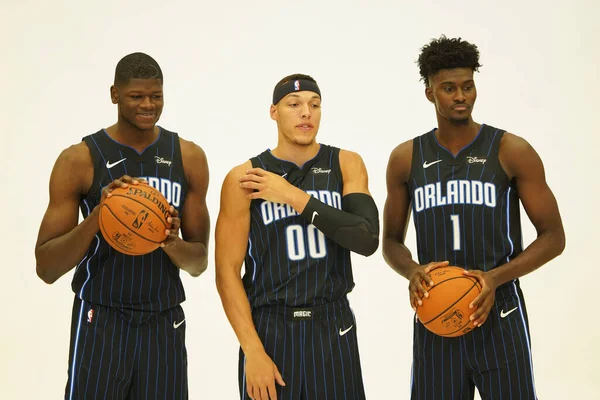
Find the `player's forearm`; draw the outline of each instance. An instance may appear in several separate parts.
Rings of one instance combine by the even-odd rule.
[[[297,212],[315,226],[330,239],[349,250],[368,257],[375,252],[379,245],[379,227],[378,210],[370,195],[362,193],[355,193],[344,196],[342,200],[342,210],[327,204],[305,193],[304,196],[297,195],[294,202],[290,204]]]
[[[562,228],[544,232],[539,235],[537,239],[528,246],[525,250],[512,260],[505,264],[488,272],[493,278],[495,282],[498,286],[523,276],[535,270],[554,258],[561,254],[565,246],[565,236]]]
[[[63,235],[52,239],[38,246],[35,250],[37,275],[45,282],[49,284],[53,283],[76,266],[82,259],[85,255],[94,237],[98,232],[99,228],[98,221],[98,212],[95,208],[92,213],[73,229],[69,232]]]
[[[217,288],[227,317],[237,337],[241,347],[245,354],[249,354],[256,351],[264,351],[264,347],[258,335],[252,319],[251,308],[241,280],[238,276],[229,276],[225,273],[217,273]]]
[[[404,277],[408,279],[414,270],[420,266],[420,265],[413,260],[410,250],[403,244],[399,242],[394,238],[390,237],[383,237],[383,255],[386,262],[392,269]]]
[[[163,248],[165,252],[177,267],[187,272],[194,277],[200,276],[207,269],[208,263],[208,253],[206,245],[201,242],[188,242],[179,238],[170,245]]]

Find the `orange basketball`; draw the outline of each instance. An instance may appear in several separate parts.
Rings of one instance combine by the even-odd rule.
[[[166,238],[165,230],[170,228],[168,221],[170,206],[164,196],[157,190],[146,184],[137,184],[122,188],[113,189],[111,197],[105,199],[101,204],[99,219],[99,224],[103,237],[113,248],[122,253],[130,255],[144,255],[157,249]]]
[[[454,337],[463,335],[475,328],[469,318],[476,309],[470,309],[469,304],[481,293],[481,286],[476,278],[463,275],[464,269],[459,267],[451,266],[435,268],[429,274],[434,283],[434,287],[428,287],[429,298],[422,298],[423,304],[417,307],[417,316],[426,328],[437,335],[447,337]]]

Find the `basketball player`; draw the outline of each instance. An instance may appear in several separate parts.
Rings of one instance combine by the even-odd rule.
[[[410,302],[413,308],[426,301],[432,283],[426,273],[439,266],[450,264],[466,268],[464,274],[478,278],[483,290],[470,305],[474,311],[471,318],[477,328],[459,338],[444,338],[428,332],[420,321],[415,320],[412,383],[412,399],[473,399],[475,386],[483,399],[536,399],[527,314],[518,278],[533,271],[560,254],[565,246],[565,237],[556,200],[545,179],[542,161],[530,144],[520,137],[489,125],[476,123],[471,116],[477,94],[473,74],[479,67],[479,52],[476,46],[460,39],[450,39],[442,36],[423,47],[418,61],[427,99],[435,106],[438,127],[395,148],[389,160],[387,172],[387,198],[384,214],[383,254],[388,264],[409,281]],[[535,241],[523,250],[519,208],[521,202],[538,234]],[[417,237],[418,263],[414,261],[404,241],[411,209],[413,213]]]
[[[76,266],[72,285],[75,295],[72,318],[71,337],[66,399],[148,399],[169,398],[184,399],[188,397],[184,314],[180,305],[186,298],[178,270],[182,269],[197,277],[207,268],[207,248],[209,229],[209,217],[205,201],[209,176],[205,154],[200,147],[157,125],[163,106],[163,76],[157,61],[144,53],[135,53],[126,56],[117,63],[114,84],[110,90],[112,102],[118,107],[118,120],[116,124],[85,137],[82,142],[65,149],[58,158],[50,177],[50,203],[42,221],[36,246],[37,274],[47,283],[52,283]],[[113,188],[139,184],[142,179],[162,192],[171,205],[171,229],[167,230],[168,237],[156,251],[143,256],[129,256],[120,253],[108,245],[98,226],[99,203]],[[85,219],[78,225],[78,205]],[[183,238],[178,237],[180,227]]]
[[[321,95],[317,83],[310,76],[298,74],[283,78],[275,87],[270,113],[278,128],[278,145],[272,150],[267,150],[231,170],[223,183],[220,212],[216,229],[216,258],[217,286],[226,313],[240,343],[239,374],[240,396],[244,399],[361,399],[365,398],[357,342],[356,323],[346,296],[354,287],[350,255],[351,251],[367,256],[375,253],[379,243],[378,211],[368,189],[367,171],[361,157],[355,153],[316,142],[321,116]],[[241,280],[241,266],[245,260],[245,274]]]

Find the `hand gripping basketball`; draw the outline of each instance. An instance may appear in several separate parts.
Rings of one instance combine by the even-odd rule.
[[[179,232],[181,221],[178,216],[178,212],[172,205],[169,211],[170,215],[167,219],[167,222],[171,224],[171,227],[165,231],[167,238],[161,243],[161,247],[165,247],[173,245],[179,237]]]
[[[422,305],[422,299],[423,297],[427,298],[429,296],[426,287],[429,287],[433,286],[433,282],[428,275],[429,272],[435,268],[449,265],[449,261],[443,261],[441,262],[432,262],[428,264],[417,267],[413,270],[412,274],[408,277],[409,281],[409,289],[410,303],[413,310],[416,311],[418,305]]]
[[[100,203],[102,203],[106,198],[111,196],[112,191],[117,188],[125,188],[131,184],[135,185],[141,183],[148,183],[142,178],[133,178],[127,175],[123,175],[123,176],[114,180],[108,185],[102,188],[102,193]]]
[[[463,272],[466,275],[476,278],[482,286],[481,293],[473,300],[469,306],[470,308],[475,310],[470,318],[472,320],[475,327],[480,327],[486,320],[495,302],[495,295],[497,284],[490,273],[479,270],[468,270]]]

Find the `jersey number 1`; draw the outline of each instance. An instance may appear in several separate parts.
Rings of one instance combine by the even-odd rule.
[[[453,227],[453,250],[456,251],[461,250],[460,242],[461,242],[460,226],[459,221],[459,217],[456,213],[450,216],[450,217]]]
[[[326,256],[326,246],[324,234],[311,224],[306,227],[306,234],[302,225],[294,225],[286,226],[286,239],[288,258],[292,261],[298,261],[304,259],[306,256],[307,250],[310,257],[314,259],[319,259]],[[305,246],[307,242],[309,246]]]

